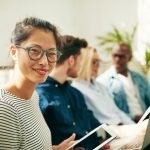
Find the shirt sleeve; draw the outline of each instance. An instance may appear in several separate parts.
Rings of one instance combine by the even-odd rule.
[[[135,122],[126,114],[124,114],[126,113],[122,111],[117,107],[116,106],[116,111],[120,117],[122,121],[123,124],[135,124]]]
[[[0,102],[0,149],[11,149],[15,150],[19,149],[20,141],[19,133],[20,131],[20,127],[18,122],[18,118],[16,112],[13,107],[8,104],[4,102]]]

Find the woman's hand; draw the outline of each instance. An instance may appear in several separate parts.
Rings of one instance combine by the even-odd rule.
[[[75,141],[75,134],[73,133],[70,137],[62,142],[58,145],[57,146],[53,146],[53,150],[65,150],[71,146]]]
[[[102,150],[110,150],[110,145],[109,144],[105,144],[102,148]]]

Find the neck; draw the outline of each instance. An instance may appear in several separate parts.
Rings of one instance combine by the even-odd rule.
[[[57,67],[53,69],[54,70],[50,73],[50,77],[51,77],[57,81],[62,84],[66,81],[68,76],[67,75],[67,69],[64,68],[66,67],[61,66],[57,66]]]
[[[128,73],[126,72],[122,73],[119,73],[126,77],[128,76]]]
[[[116,70],[118,74],[120,74],[126,77],[128,76],[128,69],[129,68],[125,67],[121,69],[117,71],[118,70]]]
[[[5,89],[11,93],[12,94],[22,99],[26,99],[26,100],[30,99],[36,87],[35,83],[33,83],[30,81],[26,81],[22,79],[18,80],[17,78],[13,78],[13,81],[9,82],[5,87]]]
[[[121,72],[117,72],[120,74],[126,77],[128,76],[128,70],[125,70]]]

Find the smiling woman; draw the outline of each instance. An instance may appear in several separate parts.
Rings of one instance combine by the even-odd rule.
[[[22,21],[17,23],[15,28],[12,34],[10,50],[10,56],[13,58],[15,66],[14,67],[14,74],[13,78],[9,81],[7,85],[0,90],[0,149],[11,149],[15,150],[22,149],[30,149],[47,150],[52,149],[51,134],[40,111],[38,104],[38,95],[34,92],[36,85],[40,83],[45,81],[47,77],[54,67],[57,60],[60,54],[58,50],[60,46],[60,36],[55,26],[48,22],[37,18],[29,17],[31,18],[26,18]],[[59,145],[53,148],[58,150],[66,149],[70,142],[74,139],[75,135],[72,135],[71,137],[63,142]]]

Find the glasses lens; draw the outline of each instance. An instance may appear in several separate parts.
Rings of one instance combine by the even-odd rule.
[[[42,50],[35,48],[30,48],[29,51],[29,57],[34,60],[37,60],[41,58],[42,56]]]
[[[53,62],[52,63],[57,61],[57,51],[56,50],[54,51],[47,52],[47,58],[49,62]]]
[[[57,61],[60,57],[61,56],[61,52],[57,51],[59,50],[53,50],[55,51],[51,51],[47,53],[47,58],[49,62],[53,63]]]

